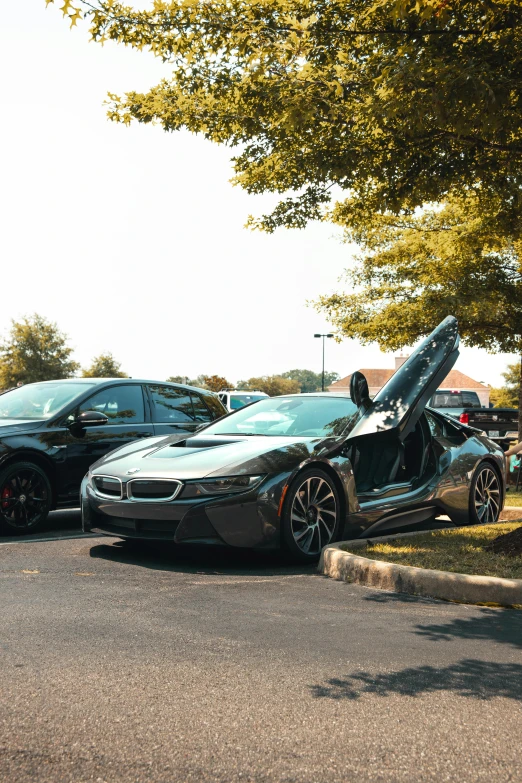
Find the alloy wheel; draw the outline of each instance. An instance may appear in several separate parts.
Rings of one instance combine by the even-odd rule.
[[[500,486],[497,474],[492,468],[486,467],[479,472],[475,485],[474,496],[475,511],[479,523],[491,523],[497,521],[500,511]]]
[[[295,542],[299,549],[306,555],[316,555],[331,541],[336,527],[338,510],[336,498],[331,486],[325,478],[318,476],[312,476],[305,479],[295,493],[291,507],[290,518],[291,531]]]
[[[32,468],[24,468],[10,474],[5,478],[0,488],[0,510],[2,520],[11,527],[17,529],[25,529],[33,527],[40,522],[43,514],[47,514],[49,503],[49,495],[47,483],[43,475],[38,471]]]

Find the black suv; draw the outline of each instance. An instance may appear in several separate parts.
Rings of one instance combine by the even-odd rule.
[[[201,426],[228,413],[216,394],[201,389],[164,382],[127,379],[109,379],[80,378],[29,384],[0,395],[0,527],[3,533],[31,533],[44,523],[51,509],[77,506],[80,484],[90,465],[109,452],[134,440],[159,435],[192,433]]]

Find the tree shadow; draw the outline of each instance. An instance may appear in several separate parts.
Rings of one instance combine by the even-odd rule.
[[[372,674],[366,671],[350,675],[343,679],[333,678],[322,685],[313,685],[309,687],[314,698],[320,698],[356,700],[365,694],[371,694],[383,697],[395,694],[415,697],[423,694],[445,691],[453,691],[459,696],[484,700],[489,700],[496,696],[522,701],[522,665],[511,663],[499,663],[468,659],[467,658],[443,668],[427,666],[414,667],[396,672]]]
[[[434,642],[449,642],[455,639],[462,639],[476,641],[492,641],[510,645],[517,649],[522,649],[522,612],[514,609],[469,606],[473,611],[472,615],[464,618],[456,617],[446,623],[415,626],[414,633]],[[364,600],[376,603],[415,604],[421,605],[434,604],[441,606],[440,600],[405,594],[380,591],[365,596]]]
[[[522,649],[522,613],[515,610],[503,609],[492,609],[484,608],[479,610],[478,616],[462,618],[456,618],[445,624],[420,625],[416,626],[416,634],[435,642],[450,641],[456,638],[477,641],[477,640],[492,641],[510,645],[517,649]]]
[[[91,547],[89,556],[110,561],[128,564],[143,568],[180,573],[219,575],[229,575],[270,576],[316,574],[316,565],[293,564],[276,552],[260,552],[254,550],[202,545],[177,545],[164,542],[155,543],[117,540],[109,544],[98,544]]]

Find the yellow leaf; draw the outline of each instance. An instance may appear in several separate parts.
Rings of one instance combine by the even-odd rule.
[[[70,21],[71,19],[71,23],[70,27],[76,26],[78,19],[81,19],[81,10],[78,8],[76,8],[73,14],[69,15]]]

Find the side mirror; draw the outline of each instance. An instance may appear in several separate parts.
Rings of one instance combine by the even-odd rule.
[[[358,408],[364,405],[364,408],[368,408],[371,403],[367,381],[364,375],[360,371],[356,371],[351,375],[350,386],[350,396],[352,401]]]
[[[84,411],[75,419],[71,426],[81,429],[88,427],[101,426],[108,423],[109,419],[105,414],[99,411]]]

